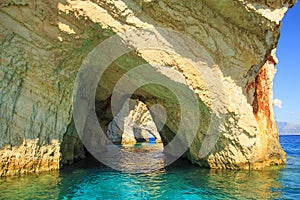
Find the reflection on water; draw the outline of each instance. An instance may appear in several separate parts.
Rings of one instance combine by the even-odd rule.
[[[141,174],[131,174],[118,172],[91,160],[79,163],[73,166],[66,168],[59,173],[55,172],[36,175],[29,175],[19,178],[8,178],[0,181],[0,199],[89,199],[194,199],[296,199],[300,199],[300,155],[291,153],[289,154],[287,167],[280,169],[271,168],[259,171],[226,171],[202,169],[198,167],[190,165],[187,161],[181,160],[166,168],[151,173]],[[290,138],[282,143],[286,149],[290,142],[295,142],[295,138]],[[138,152],[142,149],[136,148]]]
[[[137,143],[139,144],[117,146],[115,145],[106,145],[106,151],[102,151],[100,154],[100,161],[114,169],[121,171],[133,173],[142,173],[154,171],[158,169],[164,168],[165,161],[166,157],[163,151],[163,143],[156,144],[146,143]]]
[[[58,172],[50,172],[52,173],[32,174],[27,176],[17,177],[12,177],[0,179],[0,199],[58,199],[60,191],[59,183],[61,182],[62,178]]]

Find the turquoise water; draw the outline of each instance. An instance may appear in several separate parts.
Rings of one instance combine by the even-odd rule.
[[[287,166],[277,169],[269,169],[258,171],[226,171],[202,169],[191,165],[186,161],[181,160],[170,166],[165,169],[146,174],[131,174],[121,173],[101,165],[91,160],[85,163],[78,163],[74,166],[66,168],[60,172],[55,172],[8,178],[0,180],[0,199],[132,199],[206,199],[300,199],[300,136],[281,136],[280,140],[288,156],[287,162]]]

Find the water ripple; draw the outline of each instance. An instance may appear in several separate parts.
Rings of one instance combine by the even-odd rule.
[[[298,152],[300,141],[300,136],[296,137],[286,136],[280,138],[284,149],[288,152],[287,166],[281,169],[275,168],[269,168],[264,170],[254,171],[226,171],[202,169],[198,167],[190,165],[189,161],[181,160],[168,167],[149,173],[124,173],[111,169],[96,162],[87,160],[84,162],[66,168],[60,172],[55,172],[30,175],[19,177],[13,177],[0,180],[0,199],[108,199],[126,199],[130,200],[141,199],[189,199],[193,200],[198,199],[300,199],[300,153]],[[161,161],[154,161],[153,158],[143,158],[143,162],[150,165],[159,163],[163,161],[163,155],[157,151],[157,148],[152,147],[146,151],[152,150]],[[136,161],[125,157],[121,164],[128,164],[128,167],[133,166]],[[145,151],[141,149],[136,148],[136,151]],[[134,151],[134,149],[126,149],[130,151]],[[108,156],[109,159],[114,158]]]

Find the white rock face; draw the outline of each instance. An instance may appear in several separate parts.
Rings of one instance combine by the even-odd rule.
[[[137,142],[148,142],[148,133],[152,135],[156,140],[157,142],[161,142],[161,138],[158,131],[153,119],[146,105],[140,101],[136,100],[130,100],[132,101],[127,101],[118,114],[108,126],[107,136],[110,141],[114,143],[121,144],[133,144]]]
[[[69,0],[63,1],[3,0],[0,4],[0,37],[1,41],[0,90],[0,169],[1,176],[30,172],[52,170],[84,157],[84,149],[77,135],[73,119],[73,93],[75,78],[83,61],[96,46],[116,33],[124,40],[136,47],[132,37],[125,37],[129,29],[136,33],[139,28],[150,28],[150,33],[141,36],[146,46],[149,35],[155,36],[159,42],[168,46],[172,53],[160,50],[137,50],[122,56],[110,65],[101,78],[95,95],[96,109],[100,124],[107,131],[109,123],[113,119],[110,109],[110,99],[114,86],[123,75],[138,65],[150,63],[156,73],[172,82],[178,89],[188,87],[198,98],[200,114],[199,127],[196,136],[185,155],[194,163],[213,168],[239,169],[258,168],[270,165],[285,163],[285,154],[280,147],[272,105],[272,85],[276,64],[275,51],[278,40],[281,20],[285,13],[295,2],[291,0],[269,0],[265,1],[251,0],[206,0],[192,1],[170,0],[153,1],[145,0],[107,0],[99,1]],[[165,126],[160,132],[164,144],[168,144],[179,129],[181,111],[174,94],[162,87],[144,86],[134,93],[149,107],[158,104],[163,106],[168,114],[166,120],[162,120]],[[187,36],[203,49],[209,59],[200,61],[197,52],[189,56],[180,51],[181,47],[190,48],[186,40],[178,41],[168,35],[161,33],[157,27],[172,30]],[[208,143],[216,138],[207,132],[212,121],[221,122],[220,116],[224,116],[224,123],[212,124],[211,131],[221,134],[209,154],[201,156],[200,151],[212,145]],[[27,143],[34,147],[34,151],[25,151],[15,160],[12,152],[22,152]],[[203,67],[210,66],[210,73],[204,75],[194,68],[196,64]],[[188,130],[181,139],[183,143],[191,139]],[[115,129],[119,122],[113,122],[110,126],[110,130]],[[186,127],[192,127],[196,124],[186,123]],[[50,164],[36,164],[37,160]],[[185,112],[185,116],[192,117],[190,112]],[[146,128],[154,125],[146,124]],[[219,82],[223,88],[218,87]]]

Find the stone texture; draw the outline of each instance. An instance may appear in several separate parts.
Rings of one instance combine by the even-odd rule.
[[[60,154],[59,150],[60,150],[58,141],[53,140],[50,145],[46,145],[40,146],[38,139],[34,140],[24,140],[20,146],[15,146],[7,145],[1,148],[0,155],[1,163],[0,168],[1,166],[0,176],[19,175],[28,173],[33,172],[39,172],[53,170],[58,170],[60,166]]]
[[[131,100],[126,102],[119,113],[114,118],[108,127],[107,136],[110,141],[117,144],[133,144],[137,142],[148,142],[148,133],[152,135],[156,140],[156,142],[161,142],[161,138],[153,119],[151,115],[149,110],[145,104],[138,100]]]
[[[122,33],[126,30],[142,27],[158,26],[178,31],[191,37],[207,51],[217,65],[209,78],[221,80],[227,97],[217,107],[212,107],[212,102],[222,91],[217,89],[210,93],[202,77],[196,73],[192,65],[179,55],[172,55],[158,51],[145,51],[128,53],[117,60],[109,67],[99,83],[96,95],[96,107],[101,126],[107,130],[108,125],[113,118],[109,106],[110,95],[115,84],[122,75],[137,65],[145,63],[161,63],[179,73],[173,76],[161,69],[155,68],[161,75],[167,77],[180,87],[187,86],[198,96],[200,103],[201,119],[198,134],[186,155],[192,162],[213,168],[227,168],[231,169],[264,167],[273,164],[281,164],[285,162],[285,155],[280,146],[272,106],[272,83],[276,61],[274,53],[278,40],[281,20],[287,10],[295,1],[277,0],[273,1],[239,0],[211,0],[191,1],[169,0],[156,1],[148,0],[63,1],[3,0],[0,4],[0,114],[0,172],[1,176],[30,172],[58,169],[63,165],[84,157],[84,150],[72,124],[73,103],[72,95],[75,78],[83,60],[94,47],[114,33]],[[148,108],[157,103],[164,106],[168,114],[165,126],[160,132],[164,144],[168,143],[174,136],[178,128],[180,110],[172,94],[159,87],[147,86],[136,92],[136,96],[143,99]],[[221,106],[225,106],[226,120],[223,127],[214,127],[222,133],[214,149],[204,158],[200,158],[198,153],[206,132],[212,114],[217,116]]]

